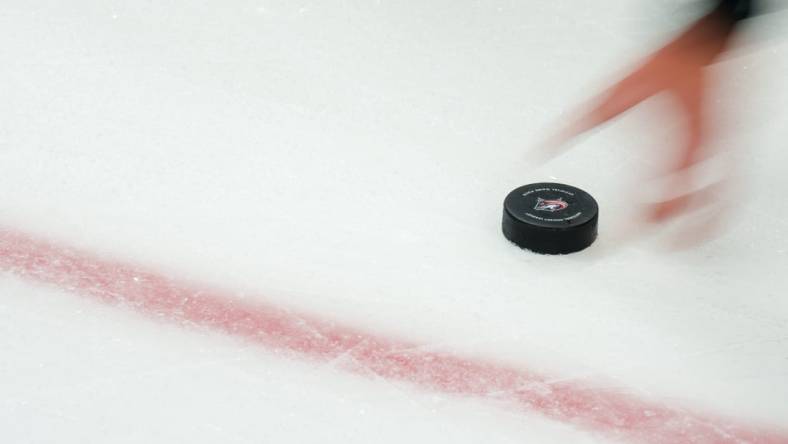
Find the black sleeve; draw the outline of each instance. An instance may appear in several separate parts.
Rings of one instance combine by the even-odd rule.
[[[715,12],[720,14],[721,16],[734,22],[746,19],[752,16],[755,0],[717,0],[716,5]]]

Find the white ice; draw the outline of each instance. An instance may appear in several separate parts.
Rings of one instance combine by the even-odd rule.
[[[173,0],[164,2],[5,0],[0,17],[0,224],[189,280],[260,296],[268,301],[444,351],[483,358],[626,391],[648,400],[769,425],[788,425],[788,211],[786,166],[788,45],[771,31],[787,21],[777,13],[748,30],[749,47],[715,68],[729,107],[746,94],[746,101],[720,143],[736,148],[742,187],[728,231],[712,242],[682,252],[664,252],[662,236],[616,248],[616,228],[630,217],[626,199],[672,136],[649,125],[663,101],[657,99],[584,140],[575,150],[536,170],[526,162],[525,150],[550,124],[698,13],[692,1],[611,1],[363,1]],[[162,323],[56,289],[0,273],[0,429],[3,443],[65,442],[398,443],[408,442],[571,443],[607,442],[604,437],[539,417],[388,381],[364,379],[322,364],[282,358],[232,337]],[[504,240],[499,232],[502,199],[511,188],[541,179],[567,182],[590,191],[601,205],[600,240],[589,250],[565,258],[526,254]]]

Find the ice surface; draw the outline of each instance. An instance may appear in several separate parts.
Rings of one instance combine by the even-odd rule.
[[[680,2],[611,1],[602,11],[592,2],[272,2],[233,0],[221,4],[180,0],[154,3],[84,0],[76,3],[7,1],[0,15],[0,99],[0,223],[185,279],[213,285],[426,346],[598,384],[661,402],[773,425],[788,424],[788,239],[785,166],[787,45],[776,38],[729,59],[715,69],[732,105],[749,94],[721,143],[739,148],[741,198],[726,234],[697,249],[665,254],[660,237],[615,249],[616,227],[630,217],[627,196],[672,136],[649,126],[652,107],[639,110],[587,139],[571,153],[535,171],[525,160],[524,151],[552,121],[689,19]],[[0,425],[8,442],[535,442],[605,442],[603,438],[546,419],[394,383],[357,377],[326,366],[282,358],[221,334],[177,328],[4,274],[0,283]],[[499,232],[502,199],[514,186],[553,178],[588,189],[601,204],[600,241],[586,252],[565,258],[525,254],[504,241]]]

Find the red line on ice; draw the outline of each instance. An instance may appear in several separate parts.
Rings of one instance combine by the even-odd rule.
[[[445,353],[421,350],[418,345],[380,336],[303,313],[297,313],[269,305],[239,301],[232,294],[187,284],[130,264],[105,259],[39,239],[22,232],[0,228],[0,270],[63,289],[91,296],[108,303],[118,304],[159,319],[164,318],[178,323],[211,328],[255,342],[269,349],[286,351],[317,361],[339,360],[347,371],[405,382],[429,390],[502,402],[559,421],[629,442],[650,443],[762,443],[767,444],[788,443],[788,432],[769,430],[650,402],[622,393],[573,382],[551,382],[549,377],[530,371]]]

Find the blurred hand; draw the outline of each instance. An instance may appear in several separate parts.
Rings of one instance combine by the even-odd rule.
[[[684,124],[685,134],[678,151],[678,157],[671,162],[671,170],[667,172],[669,183],[664,196],[649,206],[644,215],[647,220],[654,222],[663,221],[680,213],[690,207],[694,192],[690,191],[693,185],[691,166],[713,154],[712,148],[705,145],[710,138],[710,128],[706,121],[705,107],[709,105],[708,94],[707,68],[726,50],[737,21],[725,8],[729,2],[721,2],[717,8],[691,25],[681,34],[666,45],[647,57],[638,68],[611,86],[593,105],[572,117],[569,124],[550,137],[530,153],[534,161],[543,162],[566,150],[577,137],[607,122],[656,94],[667,93],[676,99],[677,111],[665,117],[671,120],[678,120]]]

